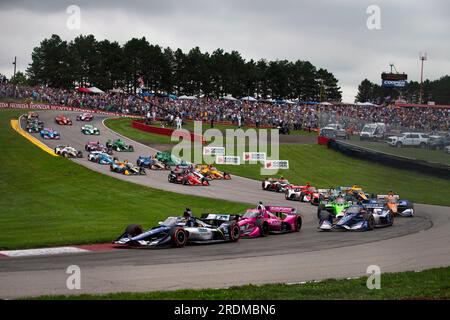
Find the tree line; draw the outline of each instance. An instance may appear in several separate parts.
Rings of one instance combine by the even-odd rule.
[[[356,97],[357,102],[370,102],[378,104],[388,103],[400,97],[410,103],[420,103],[420,83],[415,81],[409,81],[404,88],[399,89],[397,88],[384,88],[380,85],[373,83],[367,79],[364,79],[358,87],[358,93]],[[434,102],[437,104],[446,105],[450,105],[450,76],[446,75],[435,81],[426,80],[423,84],[423,92],[422,101],[423,103]]]
[[[127,92],[136,92],[139,79],[142,79],[146,89],[158,93],[182,95],[204,95],[214,97],[219,97],[228,94],[238,97],[250,95],[265,98],[298,98],[304,101],[341,101],[341,90],[334,75],[325,69],[316,67],[308,61],[298,60],[294,62],[284,60],[268,61],[264,59],[257,61],[244,59],[238,51],[225,52],[222,48],[210,53],[201,51],[198,46],[185,53],[180,49],[175,50],[152,44],[145,38],[133,38],[121,46],[118,42],[106,40],[97,41],[93,35],[79,36],[69,42],[63,40],[57,35],[53,35],[49,38],[44,40],[32,51],[32,61],[26,72],[28,82],[33,85],[43,85],[60,88],[72,88],[76,86],[95,86],[105,90],[116,88],[121,88]]]

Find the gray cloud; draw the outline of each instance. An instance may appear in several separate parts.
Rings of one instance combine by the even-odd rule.
[[[107,38],[123,43],[132,37],[146,36],[152,43],[188,50],[196,45],[209,52],[219,47],[229,50],[239,50],[246,59],[255,58],[309,60],[315,65],[326,68],[337,76],[344,91],[344,100],[351,101],[361,80],[365,78],[378,82],[381,71],[387,69],[389,62],[393,61],[399,70],[409,73],[412,80],[418,80],[418,53],[426,49],[430,57],[425,73],[432,80],[450,71],[450,45],[448,41],[450,3],[445,0],[428,1],[406,0],[389,1],[345,0],[300,1],[290,0],[268,1],[229,0],[143,1],[75,1],[31,1],[17,0],[0,2],[0,28],[2,32],[2,45],[0,49],[0,73],[12,74],[12,57],[17,54],[19,61],[18,68],[24,70],[31,59],[31,51],[40,41],[54,33],[59,34],[63,39],[70,40],[79,34],[93,34],[99,39]],[[381,8],[382,30],[371,31],[366,28],[366,8],[373,3]],[[66,28],[66,8],[74,3],[81,8],[82,29],[73,31]]]

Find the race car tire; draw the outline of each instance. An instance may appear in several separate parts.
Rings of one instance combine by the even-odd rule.
[[[295,225],[295,232],[299,232],[301,230],[302,226],[302,219],[299,215],[299,217],[297,217]]]
[[[304,197],[304,193],[302,192],[301,192],[299,197],[300,201],[300,202],[304,202],[304,199],[303,201]]]
[[[131,144],[128,149],[130,153],[131,152],[134,152],[134,148]]]
[[[321,212],[319,216],[320,223],[321,225],[323,221],[329,221],[332,225],[333,223],[333,216],[330,212],[326,211],[321,211]]]
[[[227,180],[231,180],[231,175],[228,173],[224,173],[224,179]]]
[[[183,228],[179,227],[177,227],[170,230],[170,234],[172,241],[172,246],[176,248],[180,248],[185,246],[187,242],[188,237],[186,232]]]
[[[128,225],[125,231],[126,234],[130,237],[134,237],[143,233],[143,229],[140,225],[136,224],[130,224],[132,225]]]
[[[375,220],[372,214],[365,214],[364,217],[364,221],[365,219],[368,223],[367,224],[367,230],[371,231],[374,230],[375,226]]]
[[[323,204],[319,204],[317,212],[317,216],[320,221],[321,218],[321,212],[325,210],[325,206]]]
[[[77,154],[77,158],[83,158],[83,155],[81,151],[78,151]]]
[[[233,242],[237,242],[239,240],[240,236],[240,230],[239,226],[235,223],[231,223],[229,228],[230,236],[230,241]]]
[[[260,232],[260,236],[265,237],[269,235],[269,226],[267,222],[259,220],[258,222],[257,220],[256,226],[259,228]]]
[[[265,190],[266,190],[265,186],[265,182],[262,182],[262,189]]]
[[[386,219],[391,222],[387,225],[389,226],[392,226],[394,222],[394,216],[391,212],[388,214],[390,217],[390,219]]]

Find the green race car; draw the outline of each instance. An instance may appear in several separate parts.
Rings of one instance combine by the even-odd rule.
[[[91,125],[85,125],[81,128],[81,132],[86,135],[100,135],[100,132],[98,128]]]
[[[331,197],[327,200],[321,200],[318,207],[317,215],[320,220],[321,213],[322,211],[326,211],[330,213],[335,217],[336,217],[342,214],[344,210],[348,208],[352,205],[354,204],[354,198],[351,196],[347,196],[339,195],[335,197]]]
[[[134,151],[134,147],[131,145],[126,145],[125,142],[120,139],[116,139],[118,140],[108,140],[105,147],[110,148],[115,151],[122,152],[132,152]]]
[[[188,167],[189,165],[190,164],[185,161],[180,159],[173,155],[169,152],[157,152],[156,157],[157,160],[169,166],[175,166]]]

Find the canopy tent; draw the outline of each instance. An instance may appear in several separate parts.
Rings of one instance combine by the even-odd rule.
[[[76,89],[76,90],[81,93],[92,93],[89,89],[81,87],[79,88]]]
[[[334,105],[332,103],[326,102],[321,102],[320,105],[324,105],[329,106]]]
[[[241,98],[242,101],[256,102],[258,100],[253,97],[249,96],[248,96],[246,97]]]
[[[296,102],[290,100],[286,100],[286,102],[284,103],[289,104],[296,104]]]
[[[369,102],[365,102],[363,103],[357,102],[356,105],[361,106],[377,106],[374,104]]]
[[[80,87],[75,89],[78,90],[76,91],[83,93],[88,93],[101,94],[105,93],[105,92],[96,87],[84,88],[85,87]]]
[[[119,88],[114,88],[108,91],[112,93],[117,93],[121,94],[125,93],[123,89]]]
[[[219,98],[223,100],[233,101],[237,101],[238,99],[235,98],[231,95],[226,95],[226,96]]]
[[[106,93],[100,89],[96,87],[91,87],[87,89],[90,90],[91,93],[95,93],[100,94]]]
[[[177,98],[180,100],[196,100],[197,98],[193,96],[189,96],[183,95]]]

